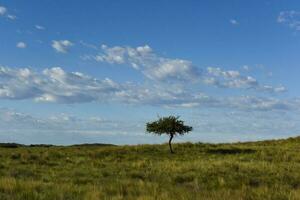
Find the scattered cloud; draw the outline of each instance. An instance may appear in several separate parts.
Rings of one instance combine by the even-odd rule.
[[[44,117],[37,117],[30,114],[23,113],[12,109],[4,108],[0,108],[0,133],[3,129],[9,132],[12,130],[19,130],[23,131],[28,130],[53,130],[51,131],[57,130],[63,132],[68,131],[75,132],[80,131],[83,133],[91,133],[93,130],[94,134],[95,134],[105,130],[115,130],[122,127],[122,128],[127,129],[133,126],[136,128],[136,126],[131,124],[126,125],[123,121],[111,120],[105,119],[98,116],[94,116],[83,118],[78,117],[70,114],[64,113],[60,113]]]
[[[208,67],[206,71],[206,75],[203,81],[207,84],[214,85],[218,87],[225,88],[231,88],[248,89],[252,89],[258,91],[268,92],[273,93],[277,93],[286,92],[287,89],[283,86],[274,87],[272,86],[266,85],[262,85],[254,78],[250,76],[245,76],[241,75],[239,71],[233,70],[225,71],[220,68],[216,67]]]
[[[291,110],[300,108],[300,101],[296,100],[282,100],[270,98],[248,97],[230,97],[222,98],[209,96],[196,90],[192,90],[180,84],[157,84],[153,83],[147,84],[119,83],[107,78],[102,80],[77,72],[66,72],[61,68],[57,67],[46,69],[40,72],[27,68],[17,68],[0,67],[0,99],[9,99],[13,100],[30,99],[40,102],[53,102],[66,104],[92,102],[94,101],[101,102],[116,102],[137,105],[148,105],[166,107],[195,107],[218,108],[218,107],[267,111],[272,110]],[[234,73],[230,73],[225,76],[234,77],[239,76]]]
[[[297,122],[299,118],[299,114],[284,113],[280,111],[268,112],[251,112],[251,114],[247,111],[235,111],[219,110],[219,109],[214,111],[210,110],[208,111],[202,110],[196,115],[192,119],[192,123],[194,128],[197,133],[210,133],[205,135],[214,135],[214,137],[219,134],[219,138],[224,143],[224,138],[228,139],[235,135],[231,142],[235,141],[248,140],[255,140],[272,139],[282,137],[282,138],[294,136],[300,132],[300,126]],[[213,137],[212,141],[215,141],[219,139],[214,138]],[[199,139],[199,136],[195,136],[194,135],[195,139]]]
[[[82,41],[78,42],[83,46],[91,49],[97,50],[98,48],[96,45],[92,44]]]
[[[52,48],[54,48],[56,52],[61,53],[66,53],[70,50],[68,49],[74,45],[74,44],[68,40],[62,40],[56,41],[58,40],[53,40],[52,43]]]
[[[18,18],[14,15],[9,14],[8,16],[7,14],[7,18],[9,18],[11,20],[16,20]]]
[[[0,6],[0,16],[2,16],[6,14],[7,12],[7,8],[3,6]]]
[[[286,111],[298,110],[298,106],[300,106],[300,102],[299,99],[296,99],[282,100],[274,98],[266,97],[265,97],[244,96],[240,97],[230,97],[226,100],[228,105],[230,105],[227,107],[235,108],[243,110],[267,111],[273,111],[277,110]]]
[[[277,20],[278,23],[284,24],[297,31],[300,31],[300,12],[298,11],[290,10],[292,11],[284,11],[280,12],[278,17]]]
[[[46,116],[35,116],[37,115],[22,112],[12,109],[4,108],[0,108],[0,137],[1,141],[10,141],[26,143],[37,143],[68,144],[92,142],[98,141],[117,144],[127,144],[153,142],[162,142],[165,138],[150,138],[150,136],[144,134],[146,121],[152,120],[146,118],[137,121],[133,121],[122,119],[123,121],[107,119],[97,116],[91,116],[79,117],[75,115],[66,113],[57,113]],[[262,112],[256,111],[249,114],[248,110],[201,109],[188,118],[188,123],[193,126],[195,132],[204,134],[192,134],[183,139],[177,138],[181,141],[198,141],[223,142],[244,141],[294,136],[300,131],[300,127],[298,121],[300,115],[297,113],[285,112],[281,110],[275,110],[271,112]]]
[[[238,21],[235,19],[230,19],[229,22],[233,25],[239,25]]]
[[[16,46],[17,48],[21,48],[22,49],[27,47],[26,43],[22,42],[18,42]]]
[[[144,126],[145,122],[135,121],[136,122],[104,119],[102,117],[96,116],[78,117],[74,115],[66,113],[59,113],[48,116],[37,116],[33,114],[24,113],[13,109],[0,108],[0,140],[4,142],[15,142],[29,144],[41,143],[46,144],[65,144],[63,145],[86,143],[93,143],[97,142],[104,143],[122,144],[145,143],[150,141],[162,142],[161,138],[145,134]]]
[[[204,81],[208,84],[215,85],[219,87],[230,88],[243,88],[247,89],[257,87],[258,83],[256,79],[250,76],[242,76],[239,71],[232,70],[226,71],[225,71],[220,68],[216,67],[208,67],[206,71],[207,71],[207,77]]]
[[[246,71],[249,71],[250,69],[251,68],[247,65],[243,65],[245,66],[242,66],[242,69]]]
[[[169,106],[174,107],[187,107],[191,108],[192,107],[197,108],[195,107],[210,108],[217,108],[228,109],[248,111],[248,112],[253,111],[299,111],[300,102],[299,99],[295,99],[283,100],[267,97],[245,96],[222,97],[212,97],[205,95],[199,95],[189,99],[185,102],[180,104],[174,104]]]
[[[128,65],[137,70],[142,72],[148,79],[161,82],[181,82],[184,84],[199,84],[200,80],[203,84],[212,85],[222,88],[251,89],[260,92],[264,92],[277,93],[287,91],[283,86],[276,87],[265,85],[261,85],[254,77],[242,75],[239,71],[233,70],[225,71],[220,68],[214,67],[208,67],[206,70],[195,66],[191,61],[177,58],[170,58],[161,56],[155,53],[151,47],[147,45],[135,47],[125,47],[119,46],[109,47],[105,45],[101,46],[102,51],[95,55],[86,55],[81,58],[85,60],[94,60],[98,62],[105,62],[111,64]],[[246,66],[248,71],[250,69]]]
[[[119,84],[108,78],[100,80],[78,72],[66,72],[61,68],[57,67],[46,69],[41,72],[38,72],[28,68],[16,68],[0,67],[0,98],[5,99],[19,100],[20,99],[33,99],[39,102],[53,102],[69,104],[72,103],[80,103],[96,101],[101,102],[121,102],[131,104],[140,104],[163,105],[171,103],[183,101],[187,96],[182,88],[174,86],[171,86],[166,88],[159,85],[151,85],[147,86],[128,83]]]
[[[11,20],[14,20],[18,18],[16,16],[9,13],[7,8],[3,6],[0,5],[0,16],[2,16],[6,17]]]
[[[175,59],[163,57],[158,55],[154,53],[151,47],[147,45],[134,48],[132,47],[123,47],[119,46],[111,47],[107,47],[106,45],[102,45],[102,52],[94,56],[84,56],[83,59],[90,59],[94,60],[98,62],[106,62],[112,64],[128,64],[133,68],[142,72],[147,78],[158,81],[187,81],[195,80],[199,74],[198,69],[189,61],[181,59]]]
[[[45,30],[45,27],[40,25],[35,25],[35,28],[38,30]]]
[[[33,99],[36,101],[45,102],[72,103],[79,103],[95,101],[107,101],[116,92],[121,90],[120,85],[108,79],[99,80],[78,72],[66,72],[61,68],[57,67],[46,69],[40,72],[38,72],[28,68],[16,68],[0,67],[0,98],[5,99]]]

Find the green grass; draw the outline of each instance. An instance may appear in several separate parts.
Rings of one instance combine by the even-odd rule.
[[[256,200],[260,199],[269,200],[300,199],[300,138],[293,138],[285,140],[246,143],[226,144],[199,144],[186,143],[174,145],[175,154],[170,154],[167,145],[110,146],[102,146],[44,147],[29,147],[19,146],[15,148],[0,147],[0,200],[33,200],[37,199],[62,200],[69,200],[84,199],[88,200],[105,199],[139,199],[143,200],[158,199],[165,200],[172,199],[203,199]]]

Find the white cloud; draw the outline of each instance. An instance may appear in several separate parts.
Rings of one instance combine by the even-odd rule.
[[[286,111],[299,110],[300,103],[298,99],[281,100],[279,99],[263,97],[245,96],[241,96],[243,97],[230,97],[226,100],[226,104],[230,105],[228,107],[245,110],[270,111],[279,110]]]
[[[227,109],[248,111],[264,111],[262,112],[269,111],[299,111],[300,101],[299,99],[291,99],[283,100],[272,98],[267,97],[245,96],[219,97],[213,97],[202,94],[199,95],[195,95],[191,97],[191,96],[183,101],[177,104],[174,101],[173,104],[169,104],[170,107],[186,107],[193,108],[191,107],[198,108],[196,107],[203,108],[212,108]]]
[[[74,44],[68,40],[64,40],[56,41],[58,40],[53,40],[52,43],[52,47],[59,53],[67,53],[70,47],[72,47]]]
[[[238,25],[239,24],[237,20],[233,19],[230,19],[229,22],[233,25]]]
[[[105,45],[102,45],[102,51],[96,55],[87,55],[80,57],[85,60],[94,60],[98,62],[104,62],[112,64],[128,65],[137,70],[142,72],[148,79],[161,82],[180,82],[185,85],[189,84],[193,85],[198,84],[200,80],[203,84],[213,85],[222,88],[254,89],[258,92],[264,92],[277,93],[287,91],[282,86],[278,87],[266,86],[260,84],[254,77],[242,75],[239,71],[233,70],[226,71],[215,67],[209,67],[204,70],[197,67],[190,61],[182,59],[164,57],[156,54],[151,47],[147,45],[135,47],[125,47],[119,46],[109,47]],[[244,69],[249,70],[248,66],[244,67]]]
[[[171,59],[169,60],[165,60],[160,63],[157,67],[153,68],[149,68],[144,71],[144,72],[148,78],[159,80],[171,79],[180,80],[186,80],[190,81],[195,79],[197,75],[197,69],[192,66],[191,62],[185,60],[175,59]]]
[[[216,108],[232,108],[244,110],[258,110],[262,111],[279,110],[298,110],[300,107],[300,100],[283,100],[271,98],[262,98],[250,96],[242,97],[213,97],[189,88],[181,84],[155,83],[144,84],[142,85],[130,83],[117,83],[112,80],[107,78],[102,80],[77,72],[66,72],[61,68],[57,67],[46,69],[41,72],[38,72],[28,68],[17,68],[0,67],[0,99],[9,99],[13,100],[30,99],[40,102],[53,102],[66,104],[92,102],[108,102],[112,103],[116,102],[120,103],[138,105],[148,105],[166,107],[182,107],[189,108],[193,107]],[[233,72],[231,73],[226,73],[226,76],[233,77],[239,76]],[[283,90],[281,87],[277,90]]]
[[[39,30],[45,30],[45,27],[44,27],[40,25],[35,25],[35,28]]]
[[[181,84],[172,84],[157,82],[145,83],[141,85],[130,83],[117,83],[110,79],[104,79],[100,80],[78,72],[68,72],[58,67],[46,69],[41,72],[26,68],[19,69],[0,67],[0,98],[5,99],[32,99],[43,102],[72,103],[82,103],[94,101],[100,102],[119,103],[137,105],[147,105],[171,108],[183,108],[203,111],[208,109],[232,112],[243,112],[268,113],[271,117],[276,112],[289,113],[299,112],[300,104],[300,99],[279,99],[267,97],[245,96],[217,97],[207,95],[196,90],[190,89]],[[52,127],[48,130],[52,130],[55,124],[59,130],[71,131],[72,133],[89,134],[95,135],[100,134],[95,124],[102,123],[103,119],[92,117],[88,119],[81,119],[77,117],[64,114],[52,116],[47,119],[43,119],[37,122],[36,119],[32,119],[28,116],[20,114],[10,114],[27,124],[34,124],[39,127]],[[243,79],[238,71],[231,70],[225,71],[218,68],[211,68],[207,70],[211,76],[220,77],[229,82],[233,80]],[[269,124],[263,124],[254,120],[252,126],[250,122],[240,126],[233,124],[223,124],[217,125],[227,130],[235,130],[256,127],[263,132],[269,128]],[[215,127],[217,122],[211,121],[203,125],[211,132],[217,131]],[[275,123],[274,126],[283,131],[282,127],[290,127],[294,129],[295,127],[289,123],[285,123],[281,126]],[[242,87],[257,85],[243,82]],[[81,128],[82,127],[93,127],[87,130]],[[112,123],[109,127],[119,126]],[[239,117],[233,115],[230,119],[235,118]],[[124,123],[120,129],[124,130]],[[278,90],[283,90],[283,88],[278,88]]]
[[[39,102],[52,102],[68,104],[75,103],[82,103],[95,101],[100,102],[120,102],[130,104],[135,104],[162,105],[184,100],[185,96],[182,89],[178,88],[169,87],[165,89],[159,86],[149,85],[149,88],[145,86],[128,83],[119,84],[108,78],[106,78],[101,80],[78,72],[66,72],[61,68],[57,67],[46,69],[41,72],[38,72],[28,68],[16,68],[0,67],[0,99],[7,99],[15,100],[24,99],[32,99]]]
[[[4,16],[11,20],[14,20],[18,18],[14,15],[8,13],[8,9],[5,7],[0,5],[0,16]]]
[[[131,47],[123,47],[119,46],[111,47],[107,47],[106,45],[102,45],[102,52],[97,55],[93,56],[84,56],[83,59],[92,59],[98,62],[106,62],[112,64],[128,64],[133,68],[140,71],[148,78],[153,80],[162,81],[191,81],[196,79],[199,74],[198,69],[189,61],[181,59],[175,59],[163,57],[158,55],[154,53],[151,47],[147,45],[143,46],[139,46],[135,48]]]
[[[96,45],[92,44],[82,41],[78,42],[83,46],[91,49],[97,50],[98,48]]]
[[[297,122],[299,118],[299,114],[294,115],[290,113],[285,113],[281,111],[265,112],[253,112],[249,113],[248,111],[235,111],[219,110],[209,111],[202,110],[191,118],[194,118],[192,122],[195,132],[200,133],[208,133],[206,135],[218,135],[218,139],[214,138],[213,137],[212,141],[220,140],[222,142],[226,141],[233,142],[244,140],[256,140],[271,139],[289,137],[295,136],[296,134],[300,132],[300,126]],[[192,137],[194,135],[194,139],[199,138],[195,134],[191,134]]]
[[[22,42],[18,42],[16,46],[18,48],[26,48],[27,47],[26,43]]]
[[[1,16],[5,15],[7,11],[6,7],[0,6],[0,16]]]
[[[280,12],[278,17],[277,20],[278,23],[284,24],[297,31],[300,31],[300,13],[299,11],[295,11],[291,10],[292,11],[284,11]]]
[[[144,133],[146,121],[153,120],[145,118],[134,122],[126,121],[111,120],[96,116],[79,117],[68,113],[58,113],[48,116],[37,116],[12,109],[0,108],[0,140],[6,142],[14,142],[30,144],[35,143],[60,144],[89,143],[101,142],[102,143],[125,144],[164,142],[165,138],[155,137]],[[188,124],[193,126],[195,133],[206,133],[204,134],[190,134],[183,138],[178,138],[177,141],[228,142],[270,139],[295,136],[300,131],[300,127],[298,122],[299,114],[285,113],[281,111],[267,112],[251,112],[251,114],[246,110],[232,111],[216,109],[213,110],[201,109],[189,117],[185,117]]]
[[[66,103],[87,102],[105,99],[105,101],[112,92],[118,89],[118,84],[115,85],[107,79],[102,80],[98,80],[82,74],[73,72],[71,73],[66,72],[58,67],[43,70],[42,72],[37,72],[33,70],[26,68],[15,69],[6,67],[0,67],[0,98],[7,99],[33,99],[37,101],[55,102],[62,103]]]
[[[59,113],[49,116],[36,116],[32,114],[25,113],[14,110],[15,109],[0,108],[0,140],[4,142],[15,142],[29,144],[41,143],[46,144],[63,144],[96,143],[98,142],[103,143],[109,143],[118,144],[123,143],[132,144],[142,140],[146,143],[146,139],[152,142],[157,141],[158,137],[153,137],[154,140],[148,136],[144,134],[144,122],[118,121],[120,120],[103,119],[102,117],[96,116],[79,117],[68,113]]]
[[[27,130],[53,130],[51,131],[57,130],[61,131],[65,134],[65,131],[75,131],[73,132],[81,131],[82,133],[87,132],[96,131],[100,132],[100,130],[114,130],[120,126],[124,127],[126,130],[126,125],[122,122],[109,120],[101,118],[97,116],[93,116],[84,118],[79,117],[65,113],[60,113],[53,115],[45,117],[36,117],[32,115],[19,112],[13,109],[0,108],[0,131],[5,130],[9,132],[12,130],[26,131]]]
[[[7,14],[7,18],[9,18],[11,20],[16,20],[18,18],[14,15],[9,14],[8,16]]]
[[[204,82],[205,83],[211,85],[212,85],[223,88],[231,88],[248,89],[252,89],[258,91],[273,93],[278,93],[285,92],[288,90],[283,86],[275,87],[267,85],[262,85],[254,78],[250,76],[247,76],[241,75],[239,71],[233,70],[226,71],[221,69],[222,68],[214,67],[208,67],[206,71],[206,76],[203,76]]]
[[[274,86],[265,85],[263,86],[262,86],[259,88],[260,90],[269,92],[274,93],[279,93],[286,92],[287,90],[284,86],[272,87]]]
[[[248,71],[250,70],[250,67],[248,65],[244,65],[242,68],[243,70]]]

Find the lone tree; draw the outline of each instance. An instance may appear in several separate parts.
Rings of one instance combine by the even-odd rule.
[[[153,133],[159,135],[166,134],[170,136],[169,143],[170,152],[173,153],[174,153],[171,143],[174,136],[179,135],[184,135],[184,134],[189,132],[192,131],[192,128],[193,127],[184,125],[184,121],[180,120],[179,121],[179,117],[171,116],[167,116],[169,117],[162,117],[160,118],[156,121],[147,123],[146,126],[146,131],[150,133]]]

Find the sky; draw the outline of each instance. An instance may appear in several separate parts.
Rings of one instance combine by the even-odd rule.
[[[179,116],[188,125],[193,126],[194,130],[186,136],[174,138],[176,142],[230,142],[285,138],[300,135],[300,92],[299,88],[300,62],[300,1],[261,0],[245,1],[232,0],[224,1],[210,0],[204,1],[188,0],[184,1],[108,0],[70,1],[48,0],[0,0],[0,142],[14,142],[28,144],[40,143],[65,145],[83,143],[139,144],[146,143],[162,143],[166,141],[166,136],[154,136],[145,132],[145,124],[164,116],[172,115]]]

